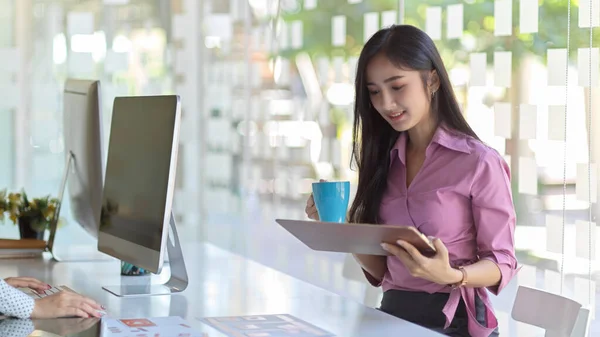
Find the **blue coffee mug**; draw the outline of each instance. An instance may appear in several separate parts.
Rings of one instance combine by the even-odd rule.
[[[350,184],[347,180],[343,182],[316,182],[312,184],[313,196],[318,213],[321,221],[326,222],[334,222],[341,223],[346,222],[347,211],[349,203],[350,191]]]

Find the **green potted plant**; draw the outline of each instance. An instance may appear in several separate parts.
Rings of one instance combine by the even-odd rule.
[[[30,199],[24,191],[20,193],[8,193],[4,190],[0,192],[0,221],[5,221],[6,215],[13,224],[18,225],[21,239],[36,239],[43,240],[45,230],[50,228],[50,226],[55,217],[56,212],[59,207],[59,203],[58,199],[48,196]]]

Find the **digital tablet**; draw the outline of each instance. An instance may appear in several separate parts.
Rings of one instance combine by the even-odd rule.
[[[382,225],[326,222],[307,220],[276,219],[277,223],[310,248],[317,251],[323,251],[386,256],[391,254],[381,247],[381,242],[396,244],[397,240],[401,239],[413,245],[425,256],[431,257],[437,253],[431,241],[427,237],[412,226]]]

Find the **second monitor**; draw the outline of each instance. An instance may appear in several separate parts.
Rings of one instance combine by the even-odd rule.
[[[180,123],[180,105],[178,96],[148,96],[144,97],[119,97],[115,99],[110,134],[102,204],[103,211],[98,238],[98,247],[100,251],[154,273],[161,273],[165,253],[168,248],[172,278],[165,285],[145,286],[127,285],[104,287],[104,289],[118,296],[147,295],[167,294],[184,290],[187,286],[187,275],[172,213],[172,206],[175,184]],[[172,230],[174,245],[168,240],[169,228]]]
[[[55,261],[113,261],[110,257],[100,253],[95,249],[91,251],[87,245],[79,245],[72,242],[65,244],[57,244],[58,219],[61,214],[70,211],[74,221],[78,224],[93,238],[97,238],[100,218],[104,168],[103,159],[103,136],[102,119],[100,103],[100,82],[96,80],[89,80],[68,78],[65,83],[63,101],[64,106],[63,115],[63,134],[65,158],[66,163],[58,195],[59,207],[51,224],[50,233],[47,245],[47,249]],[[69,210],[62,207],[67,199],[70,203]]]

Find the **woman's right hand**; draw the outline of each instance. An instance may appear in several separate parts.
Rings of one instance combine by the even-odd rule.
[[[102,315],[98,312],[103,310],[102,306],[97,303],[93,300],[78,294],[68,291],[62,291],[35,301],[34,309],[31,315],[31,319],[44,319],[66,317],[80,317],[84,318],[97,317],[102,317]]]

